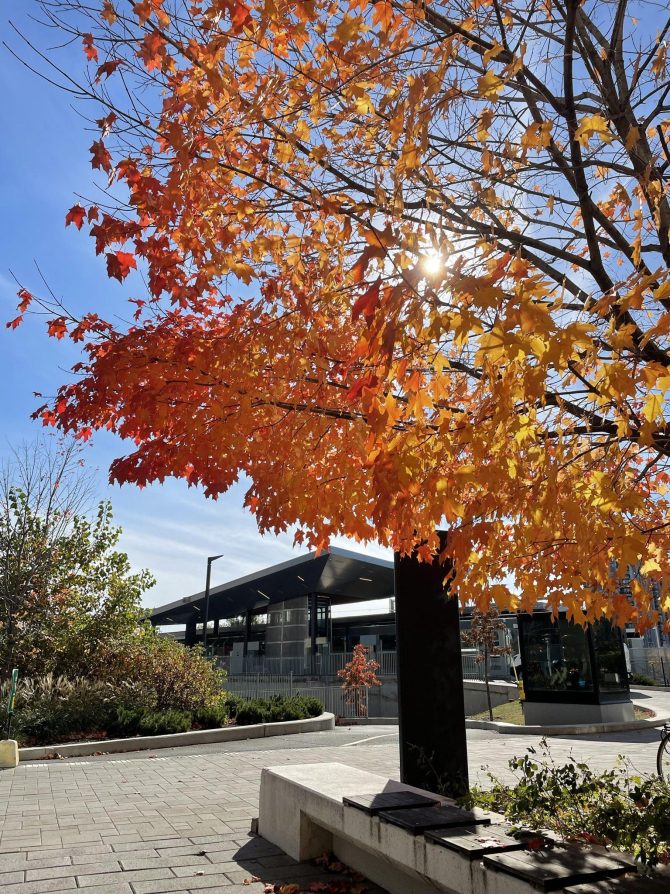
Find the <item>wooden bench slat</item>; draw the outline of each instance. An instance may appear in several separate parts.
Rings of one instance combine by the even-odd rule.
[[[487,854],[522,850],[524,846],[522,842],[510,836],[505,826],[492,825],[479,825],[472,827],[460,827],[432,830],[425,833],[425,838],[438,845],[457,852],[472,860],[479,859]]]
[[[383,811],[420,807],[427,807],[436,806],[441,803],[437,798],[432,798],[408,791],[400,791],[396,792],[382,792],[374,794],[366,794],[355,796],[343,797],[344,806],[349,806],[361,810],[372,817]]]
[[[467,810],[451,806],[442,806],[438,807],[398,809],[390,811],[380,811],[379,816],[383,821],[400,827],[415,835],[429,830],[461,826],[480,825],[490,824],[490,819],[486,813],[476,808],[472,810]]]
[[[484,856],[483,861],[486,868],[509,874],[525,881],[545,891],[552,891],[587,882],[594,882],[616,877],[630,871],[630,864],[608,857],[592,853],[577,847],[558,847],[550,850],[535,852],[521,851]]]

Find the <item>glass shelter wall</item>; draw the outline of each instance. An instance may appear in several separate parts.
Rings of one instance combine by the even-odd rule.
[[[525,696],[528,701],[599,703],[629,699],[629,692],[621,634],[606,621],[585,627],[568,620],[563,614],[556,622],[549,611],[519,615],[519,633]]]

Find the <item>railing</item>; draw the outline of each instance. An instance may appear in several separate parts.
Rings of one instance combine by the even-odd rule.
[[[223,658],[217,658],[217,665],[225,670],[231,675],[265,674],[274,675],[292,674],[300,676],[336,677],[338,672],[352,659],[352,653],[331,653],[326,655],[316,654],[312,666],[312,655],[305,658],[272,658],[250,654],[243,657],[227,656]],[[378,677],[397,676],[397,655],[395,651],[378,652],[373,657],[379,664]]]
[[[657,685],[670,686],[670,649],[666,647],[645,647],[640,649],[634,648],[630,649],[631,670],[633,674],[640,674],[650,677]]]
[[[363,716],[397,716],[397,701],[391,700],[385,713],[382,713],[381,701],[378,691],[365,692],[356,705],[349,703],[341,686],[333,685],[310,685],[304,681],[296,682],[291,674],[285,675],[274,675],[259,674],[230,677],[226,683],[226,688],[231,692],[246,699],[267,698],[277,694],[286,695],[302,695],[314,697],[323,703],[325,710],[345,719]]]
[[[238,678],[261,675],[267,678],[283,677],[290,674],[294,677],[302,677],[337,678],[337,673],[352,659],[352,653],[332,653],[328,655],[315,655],[313,670],[309,658],[269,658],[264,656],[248,655],[244,657],[234,658],[230,656],[216,659],[218,666],[226,670],[230,678]],[[484,665],[473,652],[462,652],[462,670],[464,679],[484,681],[485,677]],[[397,653],[393,651],[375,653],[374,658],[380,665],[377,675],[382,679],[397,677]],[[509,679],[509,674],[492,659],[490,669],[490,678]],[[666,664],[666,668],[670,671],[670,664]]]

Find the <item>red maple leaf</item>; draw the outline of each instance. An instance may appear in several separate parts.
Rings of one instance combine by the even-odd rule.
[[[22,313],[26,311],[28,307],[33,300],[33,295],[29,291],[22,287],[16,295],[20,298],[20,302],[18,306],[18,310]]]
[[[80,231],[83,224],[86,213],[85,209],[80,204],[75,204],[68,212],[65,218],[65,225],[68,226],[73,223]]]
[[[98,61],[98,51],[93,42],[93,36],[89,33],[85,33],[83,36],[83,46],[88,61]]]
[[[359,297],[352,308],[352,320],[355,320],[362,314],[369,325],[372,320],[379,303],[379,297],[381,280],[377,279],[370,287],[370,288]]]
[[[121,283],[129,273],[131,269],[136,269],[137,265],[135,258],[132,254],[121,251],[111,252],[106,253],[107,263],[107,273],[110,278],[117,278]]]
[[[115,72],[118,67],[123,64],[123,60],[119,59],[115,59],[106,62],[99,66],[97,71],[95,81],[99,82],[103,76],[108,77]]]
[[[55,337],[59,340],[63,338],[67,333],[67,327],[65,318],[61,317],[57,317],[48,322],[48,334]]]
[[[106,148],[102,140],[94,141],[89,150],[92,154],[91,164],[94,169],[102,169],[108,173],[112,171],[111,156],[109,152]]]

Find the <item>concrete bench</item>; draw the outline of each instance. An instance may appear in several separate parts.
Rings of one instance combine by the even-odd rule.
[[[501,815],[464,811],[448,799],[340,763],[285,766],[263,769],[261,778],[259,833],[299,862],[330,853],[392,894],[537,894],[537,891],[578,890],[580,885],[608,885],[602,889],[615,894],[621,882],[621,894],[632,889],[624,882],[635,875],[635,864],[620,855],[609,855],[598,849],[557,846],[549,850],[530,852],[508,835]],[[646,882],[637,876],[634,891],[645,894]]]

